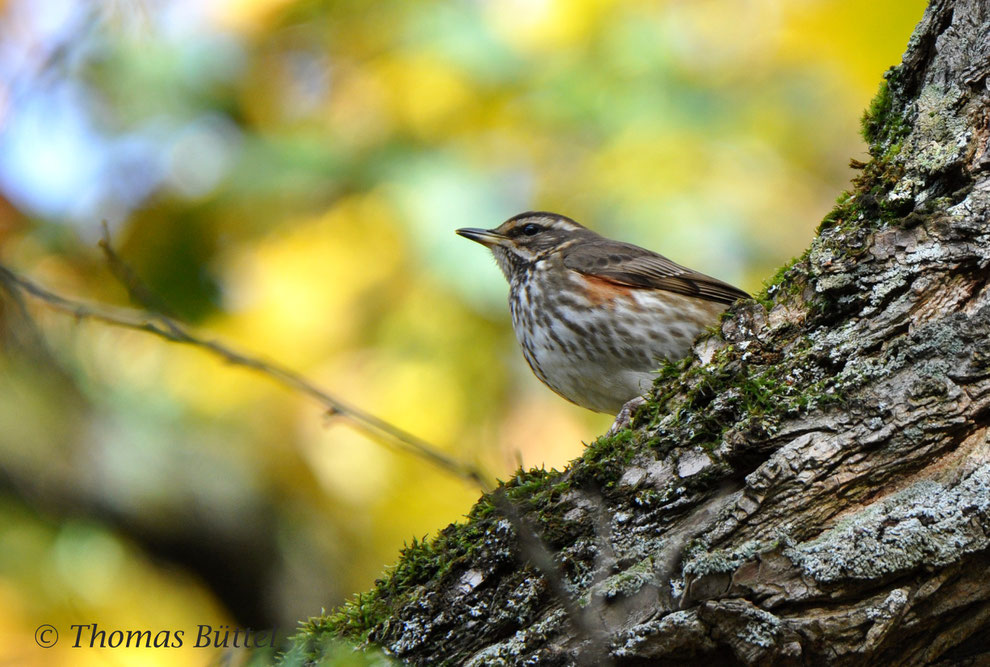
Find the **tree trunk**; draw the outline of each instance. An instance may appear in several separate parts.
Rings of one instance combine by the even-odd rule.
[[[631,430],[599,439],[564,472],[525,472],[479,502],[466,524],[450,526],[431,542],[413,544],[378,588],[332,615],[313,620],[297,640],[295,654],[313,658],[327,635],[359,638],[413,664],[789,664],[984,664],[990,657],[990,295],[987,288],[990,257],[990,8],[981,0],[934,0],[913,35],[901,65],[891,70],[863,121],[872,159],[823,222],[808,252],[779,274],[763,296],[734,306],[717,332],[698,342],[692,360],[666,368]],[[542,541],[517,539],[528,524]],[[540,553],[553,553],[552,564],[540,563]]]

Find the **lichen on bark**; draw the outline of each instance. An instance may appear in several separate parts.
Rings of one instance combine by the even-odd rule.
[[[431,541],[414,542],[375,588],[332,614],[311,620],[297,638],[293,655],[316,661],[326,637],[342,637],[380,647],[395,658],[415,664],[579,664],[589,656],[619,664],[701,664],[714,660],[745,664],[951,664],[990,657],[990,545],[990,419],[990,224],[990,11],[978,0],[935,0],[912,37],[902,63],[890,71],[863,123],[872,158],[824,221],[809,249],[771,280],[764,294],[733,306],[716,330],[697,342],[692,359],[662,367],[651,395],[629,430],[596,441],[564,471],[522,471],[499,490],[551,551],[569,600],[563,601],[518,542],[517,527],[491,495],[482,498],[463,524],[449,526]]]

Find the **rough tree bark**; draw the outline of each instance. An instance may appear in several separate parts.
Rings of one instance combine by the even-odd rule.
[[[824,222],[807,253],[779,274],[763,296],[734,306],[716,333],[697,343],[694,359],[664,368],[652,396],[629,430],[597,441],[564,472],[522,472],[500,490],[519,512],[514,522],[492,495],[481,499],[465,524],[448,527],[433,542],[413,544],[378,587],[331,616],[313,620],[296,640],[295,655],[318,656],[322,639],[341,635],[369,642],[413,664],[579,664],[593,659],[621,665],[658,664],[970,664],[990,660],[990,226],[990,9],[984,0],[934,0],[912,37],[901,65],[891,70],[863,122],[872,158]],[[536,567],[540,550],[517,540],[519,515],[532,526],[555,557],[556,568]]]

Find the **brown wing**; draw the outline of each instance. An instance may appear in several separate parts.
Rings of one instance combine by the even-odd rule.
[[[714,278],[679,265],[665,257],[634,245],[600,238],[591,243],[579,243],[564,249],[563,260],[566,267],[584,274],[597,277],[631,287],[658,289],[727,304],[749,296],[746,292]]]

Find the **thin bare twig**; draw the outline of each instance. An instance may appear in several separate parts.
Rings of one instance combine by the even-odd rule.
[[[157,295],[142,282],[134,271],[116,252],[112,246],[108,223],[104,220],[101,224],[101,238],[98,245],[103,253],[109,270],[126,289],[134,304],[163,318],[175,320],[175,315]]]
[[[25,294],[56,311],[71,315],[77,319],[97,321],[113,326],[147,332],[171,342],[189,345],[205,350],[229,364],[250,369],[262,374],[291,389],[309,396],[319,402],[330,414],[344,417],[367,434],[400,450],[416,456],[446,471],[485,489],[490,488],[485,476],[478,468],[453,458],[426,441],[376,416],[350,405],[321,389],[303,376],[286,368],[239,351],[222,343],[200,337],[174,319],[163,314],[140,311],[99,304],[88,304],[61,296],[22,276],[0,264],[0,279],[16,299]]]

